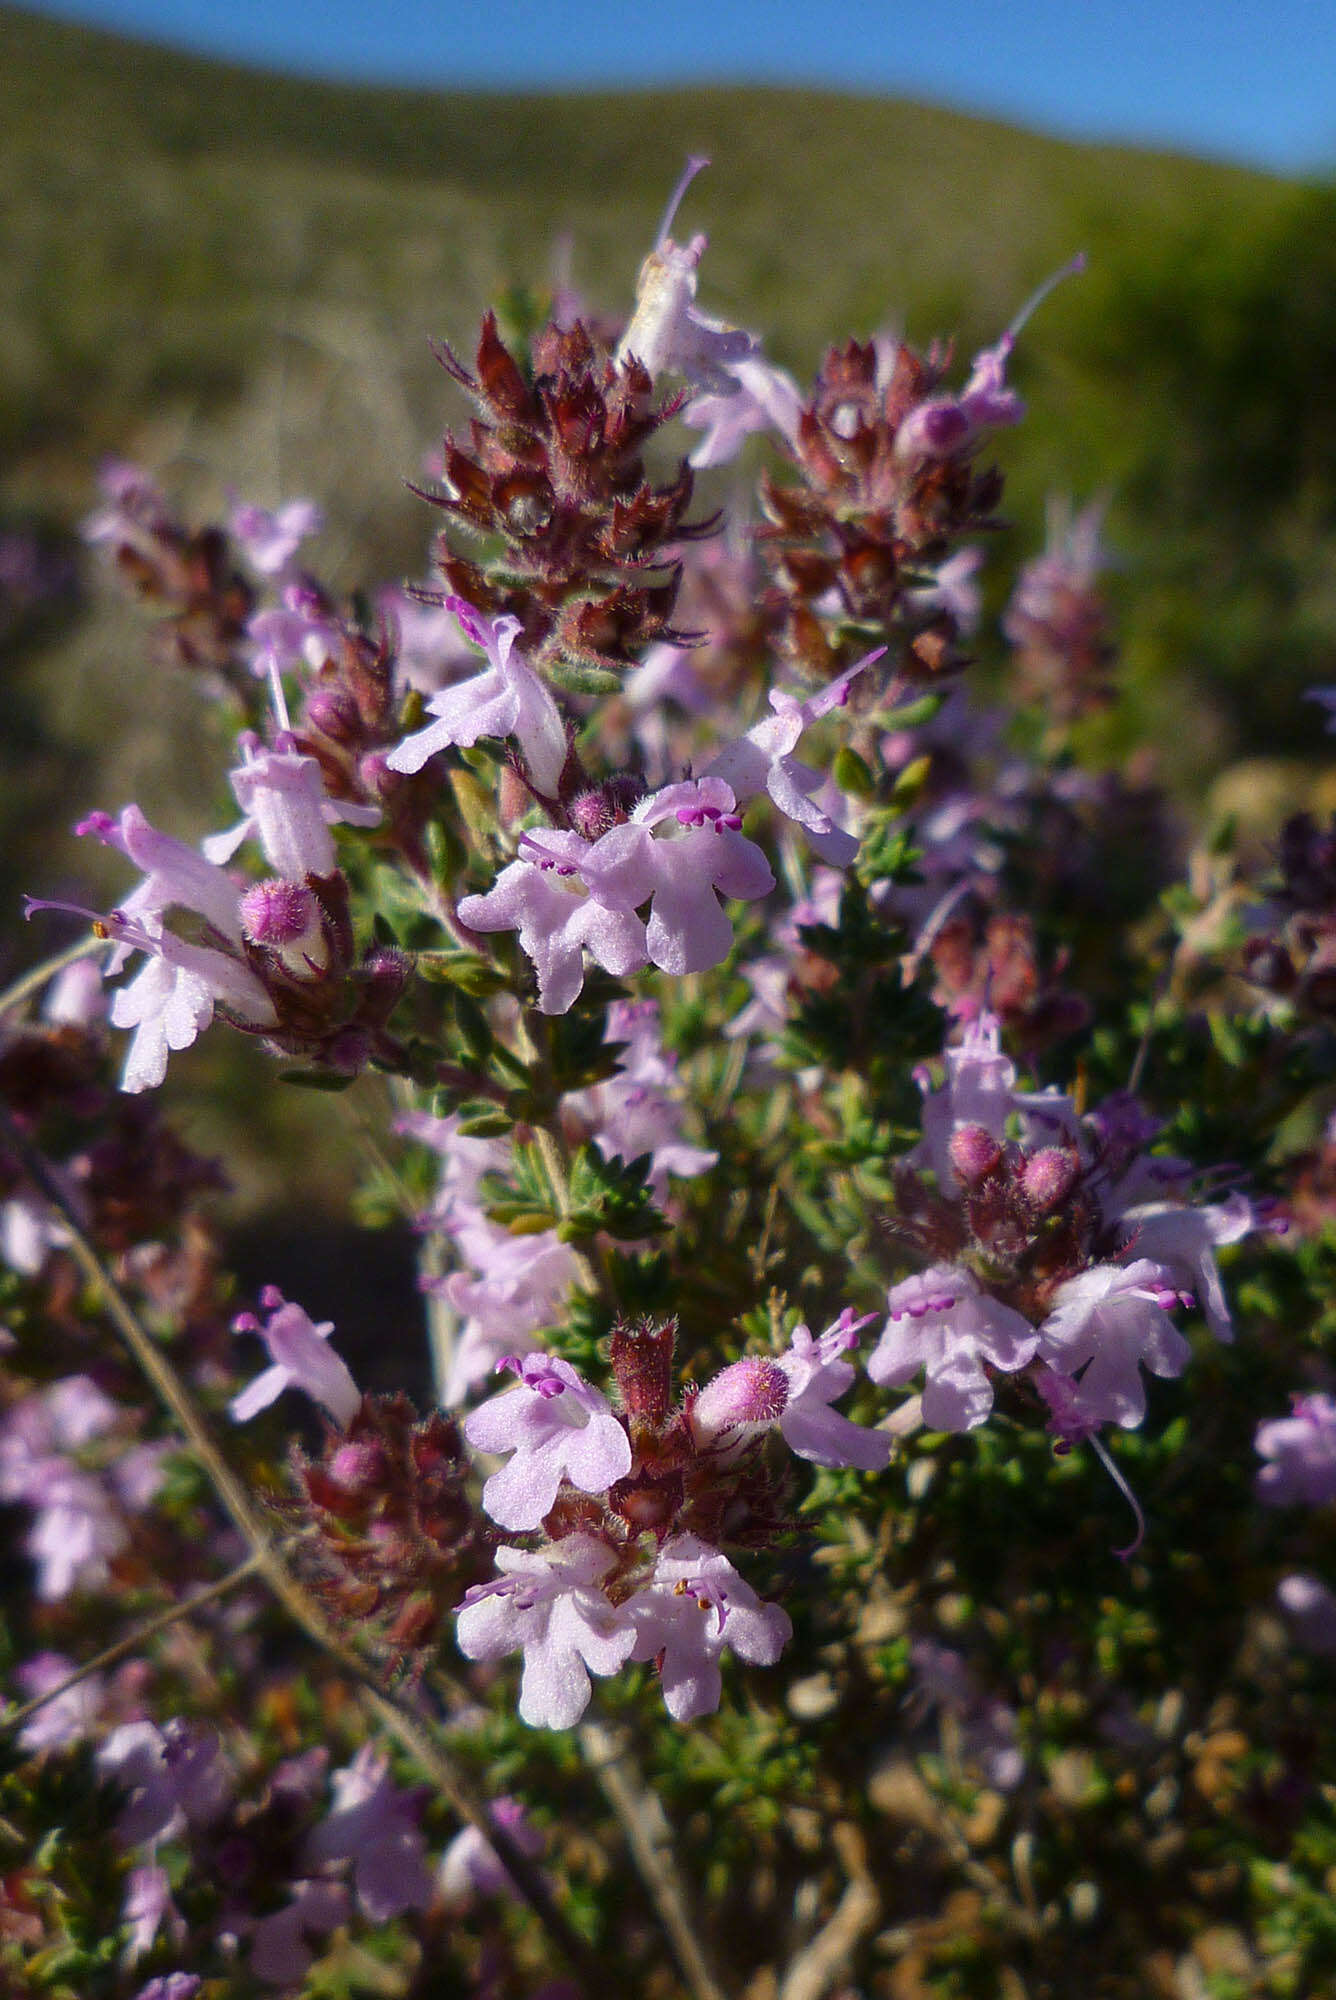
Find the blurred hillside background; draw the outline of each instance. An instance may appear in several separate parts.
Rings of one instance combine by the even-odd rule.
[[[504,293],[540,294],[563,267],[594,307],[622,316],[667,195],[689,151],[713,158],[683,220],[712,237],[701,290],[707,308],[763,333],[769,353],[804,379],[829,340],[899,329],[918,345],[949,333],[963,359],[996,335],[1034,284],[1081,247],[1091,268],[1050,300],[1024,337],[1015,373],[1031,417],[1000,443],[1012,529],[989,563],[997,614],[1014,564],[1042,540],[1046,496],[1106,497],[1125,698],[1090,746],[1106,758],[1149,739],[1166,783],[1215,810],[1257,802],[1262,819],[1320,784],[1320,718],[1302,690],[1336,678],[1336,187],[1175,155],[1042,137],[989,120],[887,99],[775,87],[555,94],[443,93],[293,80],[163,50],[0,6],[0,234],[7,280],[0,298],[0,815],[0,980],[60,941],[14,923],[21,891],[113,895],[124,879],[68,835],[81,811],[137,798],[152,818],[190,838],[227,820],[213,729],[194,689],[148,666],[142,619],[103,588],[77,534],[106,454],[142,461],[196,520],[222,510],[229,490],[266,505],[299,493],[319,499],[328,523],[313,560],[342,589],[422,576],[432,521],[405,485],[463,410],[427,349],[431,338],[468,350],[482,307]],[[241,1170],[245,1206],[258,1212],[300,1164],[312,1201],[335,1198],[352,1172],[313,1106],[285,1119]],[[254,1073],[246,1050],[210,1044],[178,1067],[196,1142],[235,1141],[217,1107],[218,1078],[243,1096]]]

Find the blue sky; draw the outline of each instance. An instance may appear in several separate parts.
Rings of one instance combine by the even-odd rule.
[[[1282,170],[1336,169],[1336,0],[1008,0],[960,0],[952,7],[879,0],[671,0],[667,6],[586,0],[297,0],[66,0],[38,10],[302,73],[454,86],[554,87],[736,80],[806,82],[926,98],[1076,136],[1163,145]]]

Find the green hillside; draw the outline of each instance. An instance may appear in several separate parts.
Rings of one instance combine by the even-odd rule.
[[[1261,176],[1138,151],[1082,148],[944,111],[875,99],[771,89],[546,97],[433,94],[300,83],[182,56],[0,8],[7,113],[0,131],[0,204],[11,285],[0,315],[2,438],[10,452],[95,449],[174,402],[194,409],[238,392],[282,348],[311,346],[343,361],[376,347],[415,407],[433,383],[423,353],[427,334],[464,340],[482,302],[509,280],[544,281],[561,233],[571,237],[576,277],[602,304],[624,310],[632,277],[686,152],[707,151],[716,163],[688,215],[713,233],[705,286],[716,305],[765,327],[780,358],[805,366],[832,335],[901,320],[920,338],[948,328],[975,339],[998,327],[1037,278],[1081,242],[1098,262],[1109,246],[1150,239],[1188,215],[1206,215],[1231,232],[1254,227],[1277,203],[1279,186]],[[1038,345],[1059,350],[1061,306]],[[397,439],[369,441],[393,457]]]
[[[709,153],[714,167],[691,191],[683,222],[712,236],[701,285],[706,305],[762,332],[772,356],[805,373],[827,341],[898,326],[919,344],[952,333],[965,353],[995,336],[1033,285],[1081,246],[1091,270],[1061,289],[1027,330],[1015,370],[1032,416],[1000,443],[1014,528],[994,567],[995,606],[1011,562],[1039,539],[1046,494],[1107,495],[1127,698],[1094,750],[1107,756],[1149,735],[1172,784],[1197,793],[1230,755],[1277,752],[1302,759],[1320,746],[1301,689],[1336,676],[1336,401],[1336,194],[1170,154],[1065,143],[974,117],[869,97],[773,89],[511,96],[334,87],[203,61],[0,7],[5,115],[0,121],[0,525],[66,540],[93,502],[96,462],[109,451],[142,458],[199,517],[218,509],[229,486],[260,502],[308,491],[330,517],[316,560],[340,586],[420,573],[431,524],[405,486],[461,407],[428,352],[431,338],[467,348],[482,307],[510,287],[549,285],[562,257],[593,307],[624,315],[638,266],[687,152]],[[87,876],[91,857],[65,833],[74,809],[133,797],[185,833],[213,823],[224,802],[201,800],[192,773],[213,760],[195,694],[145,666],[140,619],[102,599],[0,624],[6,679],[0,891],[11,910],[20,887],[68,888]]]

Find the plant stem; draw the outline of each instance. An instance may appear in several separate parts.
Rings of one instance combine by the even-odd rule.
[[[623,1736],[599,1721],[584,1721],[577,1731],[582,1753],[622,1826],[634,1862],[694,2000],[727,2000],[726,1992],[711,1968],[700,1941],[700,1927],[691,1914],[673,1846],[672,1832],[660,1799],[642,1782]]]
[[[43,961],[23,975],[0,995],[0,1017],[16,1010],[30,997],[65,969],[97,951],[104,949],[109,940],[90,935],[62,952]]]
[[[132,1632],[101,1651],[44,1693],[0,1718],[0,1735],[11,1733],[19,1728],[36,1712],[94,1674],[141,1650],[146,1641],[229,1593],[240,1584],[261,1571],[261,1561],[258,1553],[253,1553],[223,1577],[202,1588],[187,1599],[140,1623]]]

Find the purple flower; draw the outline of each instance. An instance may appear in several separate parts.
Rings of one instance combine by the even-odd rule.
[[[488,1453],[513,1453],[508,1464],[490,1476],[483,1487],[482,1504],[494,1521],[512,1533],[537,1530],[554,1503],[563,1477],[584,1492],[598,1495],[629,1473],[633,1456],[626,1431],[606,1399],[562,1359],[534,1353],[503,1362],[521,1376],[519,1385],[483,1404],[465,1419],[463,1431],[474,1448]]]
[[[203,841],[201,850],[210,862],[225,863],[246,838],[258,839],[272,873],[291,883],[304,884],[309,875],[328,876],[336,870],[336,854],[330,826],[341,821],[365,827],[379,822],[380,808],[329,799],[319,761],[297,750],[294,739],[284,731],[273,748],[266,747],[250,732],[239,739],[243,762],[229,774],[232,788],[245,817],[230,829]]]
[[[491,1842],[478,1827],[471,1825],[464,1827],[446,1847],[437,1879],[446,1903],[456,1908],[469,1902],[474,1895],[491,1896],[514,1892],[514,1883]],[[534,1860],[543,1850],[544,1836],[531,1822],[521,1802],[502,1795],[487,1808],[492,1822],[506,1833],[524,1855]]]
[[[197,1975],[175,1972],[151,1979],[135,1996],[135,2000],[195,2000],[203,1980]]]
[[[591,1695],[590,1672],[606,1677],[623,1666],[636,1642],[636,1630],[623,1609],[615,1608],[598,1585],[617,1560],[614,1550],[593,1536],[579,1532],[536,1552],[501,1546],[495,1560],[505,1576],[468,1590],[457,1615],[457,1643],[467,1659],[494,1661],[522,1648],[524,1661],[519,1708],[520,1717],[534,1727],[569,1728],[581,1717]]]
[[[94,1734],[100,1725],[106,1687],[100,1674],[93,1674],[46,1701],[23,1726],[18,1739],[24,1750],[32,1755],[49,1748],[65,1748]],[[44,1650],[15,1668],[15,1678],[26,1702],[49,1694],[75,1672],[74,1663],[62,1654]]]
[[[264,1325],[252,1314],[242,1314],[234,1323],[234,1331],[260,1334],[269,1352],[272,1365],[234,1397],[229,1407],[234,1422],[245,1422],[277,1399],[289,1387],[299,1388],[321,1405],[340,1426],[348,1425],[360,1405],[361,1395],[345,1363],[328,1344],[334,1322],[314,1324],[301,1306],[286,1302],[275,1287],[267,1287],[261,1302],[271,1316]]]
[[[1256,1428],[1255,1449],[1268,1462],[1258,1471],[1256,1482],[1257,1496],[1269,1505],[1322,1505],[1336,1498],[1336,1397],[1319,1393],[1293,1396],[1291,1416],[1264,1421]]]
[[[265,576],[274,576],[283,571],[304,540],[321,532],[324,524],[320,508],[311,500],[300,498],[284,503],[275,513],[257,505],[234,505],[230,523],[232,533],[241,544],[250,563]]]
[[[867,1366],[869,1377],[880,1385],[899,1386],[923,1367],[926,1378],[922,1399],[923,1421],[932,1429],[958,1432],[984,1423],[992,1407],[993,1391],[983,1364],[1011,1373],[1029,1363],[1040,1338],[1027,1319],[982,1291],[969,1271],[939,1265],[895,1285],[888,1294],[889,1318]]]
[[[163,1925],[178,1948],[185,1938],[186,1926],[173,1901],[167,1871],[153,1863],[136,1866],[129,1872],[122,1911],[122,1922],[130,1931],[123,1954],[124,1965],[132,1966],[150,1950]]]
[[[982,596],[976,578],[983,562],[983,551],[976,547],[966,547],[958,550],[938,567],[931,583],[908,590],[905,594],[906,600],[920,614],[944,611],[951,617],[961,633],[970,634],[977,627],[982,609]]]
[[[724,370],[734,385],[729,392],[698,395],[682,411],[683,422],[705,434],[690,455],[690,464],[697,469],[711,468],[734,460],[748,434],[773,428],[791,445],[797,445],[803,402],[797,385],[787,373],[771,365],[757,352],[726,363]]]
[[[875,1315],[856,1317],[849,1308],[820,1336],[815,1338],[805,1324],[795,1327],[788,1350],[776,1358],[787,1379],[790,1393],[777,1427],[795,1454],[812,1462],[830,1467],[853,1466],[865,1471],[883,1470],[889,1462],[892,1439],[884,1432],[859,1425],[828,1407],[854,1384],[856,1370],[842,1355],[858,1345],[859,1332]]]
[[[186,1825],[202,1829],[216,1823],[227,1809],[234,1791],[234,1779],[216,1733],[210,1728],[177,1719],[162,1729],[145,1720],[124,1724],[111,1731],[96,1752],[96,1764],[102,1779],[114,1781],[127,1795],[116,1826],[119,1840],[127,1846],[151,1844]]]
[[[658,831],[648,852],[653,899],[645,936],[649,961],[677,977],[711,968],[727,956],[732,943],[732,926],[718,899],[758,900],[774,888],[774,877],[762,850],[741,834],[741,818],[733,791],[723,779],[710,776],[669,785],[637,804],[632,815],[634,825]]]
[[[453,613],[442,603],[421,601],[409,588],[390,588],[379,595],[379,609],[397,637],[396,662],[399,673],[406,685],[428,695],[471,674],[476,665],[476,656]]]
[[[695,1177],[715,1164],[718,1153],[689,1145],[682,1136],[682,1110],[677,1098],[676,1058],[664,1049],[658,1033],[659,1009],[654,1001],[614,1002],[608,1011],[605,1041],[624,1044],[614,1076],[579,1093],[568,1093],[562,1100],[563,1115],[575,1117],[590,1134],[603,1158],[627,1161],[649,1156],[649,1181],[659,1202],[667,1199],[669,1177]]]
[[[1188,1343],[1169,1318],[1167,1308],[1180,1302],[1172,1274],[1161,1265],[1140,1258],[1126,1267],[1100,1263],[1066,1282],[1056,1292],[1054,1306],[1039,1330],[1039,1354],[1058,1373],[1072,1378],[1084,1368],[1071,1409],[1076,1416],[1095,1423],[1113,1422],[1125,1428],[1135,1428],[1145,1416],[1145,1393],[1140,1372],[1142,1366],[1161,1377],[1179,1376],[1191,1355]]]
[[[250,1027],[260,1029],[278,1025],[273,1003],[259,980],[241,961],[209,948],[192,945],[165,931],[155,936],[142,928],[121,923],[113,917],[105,923],[113,938],[145,953],[147,961],[133,980],[114,994],[109,1015],[113,1027],[134,1030],[121,1079],[121,1089],[131,1094],[159,1086],[164,1080],[169,1052],[187,1049],[210,1023],[218,1001]]]
[[[1065,277],[1084,269],[1085,257],[1078,255],[1043,283],[1026,302],[995,345],[977,354],[964,389],[957,395],[939,395],[928,398],[912,409],[896,433],[895,453],[903,459],[946,457],[971,451],[985,430],[1013,425],[1023,418],[1026,406],[1005,381],[1005,372],[1019,332],[1036,308]]]
[[[1238,1192],[1222,1203],[1196,1207],[1174,1202],[1151,1202],[1128,1208],[1118,1218],[1129,1234],[1128,1249],[1167,1268],[1178,1287],[1196,1293],[1212,1331],[1223,1342],[1233,1341],[1232,1319],[1214,1253],[1216,1247],[1239,1241],[1257,1226],[1253,1204]]]
[[[420,1798],[400,1790],[388,1777],[388,1760],[367,1743],[348,1767],[332,1774],[334,1808],[308,1835],[302,1851],[303,1864],[316,1869],[335,1861],[352,1861],[354,1886],[361,1909],[372,1922],[382,1923],[408,1910],[426,1908],[432,1900],[433,1882],[425,1860],[425,1843],[419,1827]]]
[[[152,827],[136,804],[130,804],[116,821],[104,813],[93,813],[76,828],[114,846],[143,871],[144,879],[100,925],[118,946],[105,963],[108,976],[117,973],[133,950],[145,953],[147,962],[133,981],[114,995],[110,1011],[111,1025],[134,1030],[121,1087],[133,1093],[162,1083],[169,1051],[189,1047],[211,1019],[217,1002],[254,1029],[273,1028],[278,1020],[268,992],[240,955],[244,936],[238,885],[208,857]],[[231,952],[187,941],[162,928],[162,914],[177,906],[203,917],[210,930]]]
[[[348,1919],[348,1893],[341,1883],[307,1879],[293,1884],[292,1900],[282,1909],[257,1920],[250,1925],[249,1971],[256,1977],[276,1986],[300,1987],[313,1960],[307,1942],[308,1937],[323,1937]]]
[[[407,773],[419,771],[431,756],[451,745],[471,746],[481,738],[514,737],[520,745],[536,790],[545,797],[556,797],[567,754],[567,733],[558,707],[543,681],[514,649],[522,625],[515,617],[484,618],[462,599],[451,597],[445,603],[469,638],[486,653],[489,664],[485,672],[432,694],[427,705],[434,721],[399,744],[386,759],[391,770]]]
[[[26,1503],[36,1515],[25,1541],[25,1550],[37,1566],[37,1595],[45,1601],[59,1601],[77,1588],[93,1588],[107,1581],[109,1562],[127,1545],[128,1531],[105,1480],[81,1468],[67,1455],[110,1431],[119,1417],[116,1408],[86,1376],[72,1376],[14,1404],[0,1424],[0,1499]]]
[[[630,1597],[624,1611],[635,1623],[634,1659],[657,1662],[668,1713],[682,1723],[717,1710],[722,1688],[719,1660],[725,1646],[750,1663],[774,1664],[793,1633],[790,1618],[780,1606],[762,1602],[721,1552],[690,1534],[671,1537],[660,1552],[651,1582]]]
[[[816,804],[813,796],[826,780],[793,754],[802,735],[813,722],[847,703],[853,680],[885,652],[884,646],[870,653],[816,694],[803,699],[776,688],[768,696],[774,713],[754,725],[744,736],[717,754],[704,776],[722,779],[732,788],[740,804],[764,789],[781,814],[803,827],[819,857],[829,865],[846,866],[856,855],[859,843]]]
[[[1000,1142],[1006,1136],[1010,1119],[1018,1117],[1027,1142],[1048,1143],[1067,1137],[1075,1140],[1079,1128],[1072,1099],[1054,1090],[1032,1093],[1015,1091],[1015,1065],[1001,1052],[1001,1025],[998,1017],[984,1010],[967,1026],[960,1042],[945,1049],[946,1086],[926,1092],[922,1116],[924,1138],[909,1160],[932,1169],[943,1192],[952,1192],[959,1184],[950,1152],[952,1135],[963,1126],[979,1127]],[[926,1087],[926,1077],[920,1076],[921,1087]]]
[[[1000,1792],[1014,1789],[1024,1775],[1025,1760],[1016,1743],[1017,1718],[1014,1711],[999,1699],[985,1699],[962,1653],[919,1638],[911,1643],[910,1652],[917,1683],[915,1692],[921,1706],[932,1704],[954,1717],[960,1728],[962,1749],[981,1766],[990,1784]]]
[[[234,945],[241,944],[242,933],[238,910],[239,892],[233,880],[210,857],[152,826],[136,803],[125,805],[118,820],[101,811],[89,814],[74,829],[79,836],[91,835],[123,854],[145,878],[118,906],[120,916],[151,922],[173,906],[187,909],[202,917],[221,938]],[[126,950],[113,954],[108,969],[113,972],[125,961]]]
[[[456,1270],[431,1286],[463,1320],[445,1386],[445,1400],[452,1405],[463,1400],[476,1383],[484,1379],[508,1352],[530,1352],[536,1331],[554,1320],[577,1272],[575,1253],[550,1230],[531,1236],[517,1236],[481,1217],[475,1226],[455,1235],[462,1252],[474,1263],[479,1276]]]
[[[268,678],[275,692],[276,708],[281,691],[280,674],[303,664],[316,671],[339,646],[343,637],[340,627],[309,587],[303,584],[290,584],[284,589],[282,606],[262,610],[249,619],[246,630],[252,647],[251,670],[258,680]]]
[[[650,893],[653,879],[646,860],[647,840],[639,828],[622,825],[614,827],[592,845],[574,832],[553,829],[521,836],[519,857],[504,869],[488,893],[463,897],[457,909],[462,923],[481,932],[514,929],[537,974],[540,1010],[549,1014],[566,1013],[583,988],[583,948],[613,977],[624,977],[649,963],[645,924],[635,911]]]

